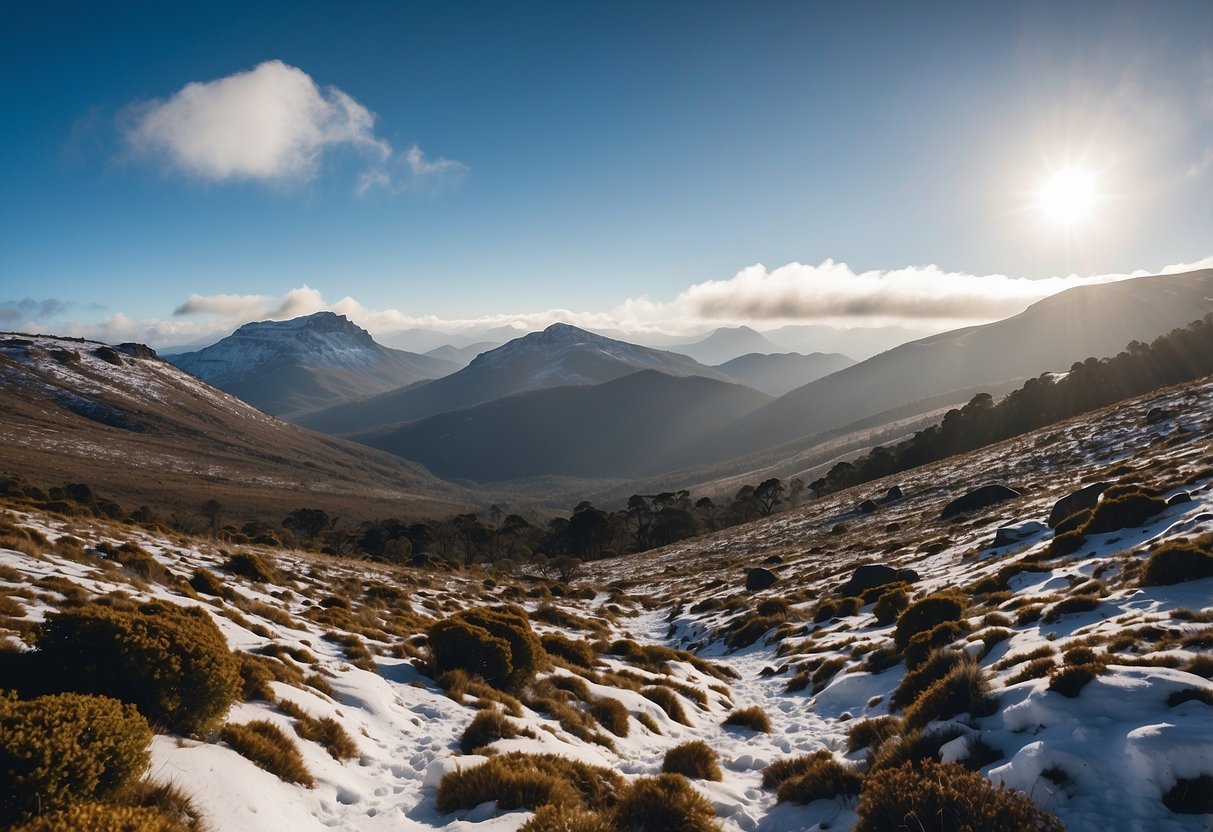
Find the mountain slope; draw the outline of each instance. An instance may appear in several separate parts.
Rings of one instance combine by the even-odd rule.
[[[647,368],[675,376],[701,376],[727,382],[728,377],[683,355],[646,348],[596,335],[566,324],[554,324],[542,332],[531,333],[478,356],[463,370],[426,384],[329,409],[298,420],[302,425],[332,433],[352,433],[376,426],[410,421],[487,402],[501,397],[525,391],[580,384],[600,384]]]
[[[425,355],[437,359],[450,362],[456,365],[459,370],[465,367],[478,355],[499,346],[501,342],[493,341],[481,341],[465,346],[459,347],[448,344],[427,351]]]
[[[704,442],[697,457],[703,461],[721,460],[745,454],[947,391],[1039,375],[1046,371],[1063,371],[1084,358],[1115,355],[1133,340],[1150,340],[1213,311],[1213,268],[1176,275],[1152,276],[1071,289],[1038,302],[1012,318],[990,324],[951,331],[905,344],[794,390],[747,418],[744,425],[732,425]]]
[[[856,363],[853,359],[838,353],[815,353],[808,355],[797,353],[780,353],[772,354],[750,353],[720,364],[717,368],[736,381],[773,396],[781,396],[797,388]]]
[[[0,472],[22,476],[38,485],[85,481],[129,510],[144,503],[167,515],[195,516],[201,503],[213,495],[226,505],[232,517],[287,511],[312,504],[351,518],[399,513],[409,508],[425,515],[443,514],[472,502],[471,495],[414,465],[357,444],[306,431],[272,417],[168,363],[144,346],[131,344],[115,348],[95,342],[0,333],[0,442],[4,446]]]
[[[671,350],[691,357],[707,365],[717,365],[747,354],[754,353],[767,354],[785,351],[761,334],[747,326],[718,328],[705,338],[694,342],[672,346]]]
[[[368,332],[344,318],[328,311],[286,321],[267,321],[244,324],[230,336],[203,350],[172,356],[171,362],[209,383],[276,415],[289,417],[344,401],[369,396],[454,372],[460,366],[452,361],[390,349],[375,342]]]
[[[772,398],[747,387],[700,377],[675,377],[647,369],[603,384],[571,386],[528,392],[502,398],[472,408],[441,414],[397,428],[352,435],[361,442],[421,463],[441,477],[493,482],[548,475],[582,477],[626,477],[660,470],[664,460],[682,446],[756,410]]]

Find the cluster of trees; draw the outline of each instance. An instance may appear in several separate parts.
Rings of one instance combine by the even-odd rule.
[[[1007,439],[1065,419],[1164,387],[1197,379],[1213,373],[1213,314],[1146,344],[1134,340],[1116,357],[1075,362],[1066,375],[1045,374],[1030,380],[996,404],[988,394],[979,394],[963,407],[949,411],[941,422],[916,433],[912,437],[892,447],[879,446],[850,462],[839,462],[823,477],[809,484],[810,491],[816,497]]]

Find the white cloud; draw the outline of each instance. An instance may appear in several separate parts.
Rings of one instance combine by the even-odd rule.
[[[363,173],[359,178],[356,188],[358,195],[365,195],[375,190],[383,190],[389,193],[397,193],[425,185],[433,187],[456,183],[462,180],[470,170],[468,166],[458,161],[442,158],[428,160],[419,146],[414,144],[400,157]]]
[[[190,83],[168,98],[134,105],[126,111],[126,140],[137,155],[165,158],[172,166],[193,177],[211,181],[250,180],[269,182],[300,182],[315,178],[325,152],[342,146],[357,149],[372,158],[374,167],[360,177],[357,188],[360,193],[377,186],[397,191],[389,170],[394,152],[389,142],[375,134],[376,115],[345,92],[331,85],[321,89],[305,71],[276,60],[261,63],[253,69],[211,81]],[[410,147],[396,165],[410,172],[410,179],[467,172],[467,166],[452,160],[427,161],[417,145]]]
[[[193,294],[173,311],[174,316],[208,316],[228,322],[235,321],[240,323],[263,319],[287,319],[315,313],[328,308],[320,292],[305,285],[290,291],[280,298],[267,295],[239,295],[231,294],[203,295]]]

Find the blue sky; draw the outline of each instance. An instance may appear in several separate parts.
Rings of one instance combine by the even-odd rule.
[[[1074,281],[1041,278],[1121,274],[1204,261],[1213,249],[1213,7],[1202,3],[883,4],[749,3],[171,3],[0,3],[0,101],[7,118],[0,140],[0,324],[173,343],[249,319],[333,307],[377,330],[423,325],[447,328],[518,317],[531,326],[559,316],[590,324],[663,327],[802,322],[945,322],[997,317]],[[1065,226],[1042,219],[1034,192],[1051,171],[1076,164],[1095,174],[1099,193],[1088,220]],[[241,119],[283,108],[283,145],[241,135]]]

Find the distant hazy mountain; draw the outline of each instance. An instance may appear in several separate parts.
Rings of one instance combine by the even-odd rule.
[[[773,396],[781,396],[792,390],[856,363],[854,359],[837,353],[815,353],[808,355],[796,353],[784,353],[770,354],[750,353],[720,364],[717,368],[736,381]]]
[[[427,351],[425,355],[455,364],[461,369],[466,366],[479,354],[500,346],[500,342],[494,341],[481,341],[466,346],[458,347],[449,344]]]
[[[699,461],[726,459],[769,447],[947,391],[1038,375],[1047,371],[1067,371],[1075,361],[1118,354],[1130,340],[1148,341],[1213,311],[1213,268],[1184,274],[1147,277],[1071,289],[1037,302],[1019,315],[995,323],[956,330],[905,344],[794,390],[704,442]]]
[[[390,349],[375,342],[367,331],[330,311],[285,321],[266,321],[246,324],[217,343],[200,351],[171,356],[172,363],[208,382],[275,415],[290,417],[345,401],[376,394],[454,372],[459,365],[442,359]]]
[[[742,385],[701,377],[677,377],[647,369],[601,384],[564,387],[520,393],[463,410],[448,412],[403,426],[353,435],[359,441],[421,463],[439,476],[485,483],[547,475],[596,478],[628,477],[661,471],[666,461],[684,446],[754,411],[772,398]]]
[[[581,384],[598,384],[649,368],[674,376],[701,376],[729,382],[728,377],[683,355],[642,347],[597,335],[566,324],[554,324],[542,332],[531,333],[478,356],[465,368],[441,379],[308,415],[299,423],[331,433],[349,433],[380,425],[410,421],[530,390]]]
[[[791,325],[762,333],[766,338],[782,348],[774,351],[793,351],[807,354],[815,352],[837,352],[862,360],[902,344],[929,336],[932,332],[914,330],[893,326],[869,328],[858,327],[844,328],[821,325]]]
[[[190,522],[204,501],[213,497],[222,503],[227,520],[272,519],[299,507],[316,505],[352,521],[409,513],[425,516],[444,515],[474,502],[465,490],[441,481],[421,467],[355,443],[308,431],[273,417],[173,366],[142,345],[126,344],[116,347],[84,340],[0,334],[0,435],[4,436],[3,473],[20,475],[42,486],[67,482],[87,482],[101,495],[119,502],[128,512],[145,503],[166,519],[174,515]]]
[[[718,365],[738,357],[753,353],[767,354],[787,351],[751,328],[743,326],[729,328],[723,327],[715,330],[705,338],[693,342],[670,346],[671,350],[691,357],[707,365]]]

